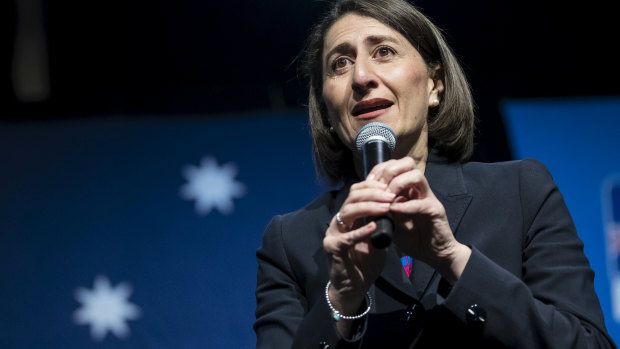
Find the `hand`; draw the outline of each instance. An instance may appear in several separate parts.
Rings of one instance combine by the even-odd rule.
[[[394,222],[395,230],[393,236],[394,242],[406,253],[412,257],[428,264],[435,269],[449,282],[453,284],[461,275],[471,253],[470,249],[456,240],[450,228],[445,210],[443,206],[433,193],[422,171],[416,168],[415,161],[411,158],[407,157],[402,159],[389,161],[376,165],[369,174],[379,181],[388,185],[387,190],[396,196],[390,208]]]
[[[387,249],[377,249],[370,243],[370,235],[376,230],[376,224],[372,221],[368,223],[363,222],[364,217],[387,214],[394,199],[395,195],[387,191],[387,185],[370,177],[364,181],[352,185],[349,193],[340,210],[340,217],[343,224],[339,224],[336,217],[333,218],[323,240],[324,248],[329,257],[331,286],[329,292],[330,300],[335,308],[345,315],[353,315],[357,313],[364,299],[365,294],[380,274],[385,263]]]

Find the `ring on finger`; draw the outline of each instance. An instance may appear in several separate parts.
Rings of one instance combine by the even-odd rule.
[[[338,212],[337,212],[336,216],[336,220],[338,224],[338,225],[345,226],[344,222],[341,219],[340,215],[340,211]]]

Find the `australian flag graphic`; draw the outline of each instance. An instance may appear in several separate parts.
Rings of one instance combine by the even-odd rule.
[[[128,118],[116,116],[81,119],[0,122],[0,348],[250,348],[255,346],[254,322],[256,273],[255,251],[259,247],[264,229],[272,216],[300,208],[325,189],[318,184],[313,163],[307,115],[230,116],[219,118],[182,117]]]

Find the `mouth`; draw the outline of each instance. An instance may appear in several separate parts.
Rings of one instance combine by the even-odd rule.
[[[393,105],[394,103],[388,100],[380,98],[377,98],[358,102],[354,107],[351,113],[354,117],[357,117],[364,114],[367,114],[386,109]]]

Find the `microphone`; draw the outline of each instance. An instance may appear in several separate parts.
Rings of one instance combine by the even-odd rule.
[[[365,179],[374,166],[391,158],[391,152],[395,149],[396,141],[396,135],[386,124],[375,122],[366,125],[360,129],[356,137],[356,144],[358,151],[362,152],[364,171],[364,177]],[[389,216],[372,217],[377,224],[377,228],[371,236],[371,243],[377,248],[385,248],[392,242],[393,222]]]

